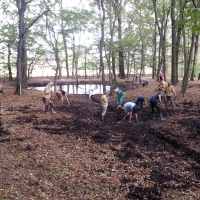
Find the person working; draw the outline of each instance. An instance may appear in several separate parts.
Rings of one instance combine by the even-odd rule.
[[[164,86],[162,82],[163,81],[159,81],[158,85],[157,88],[158,86],[158,91],[164,91]]]
[[[70,104],[69,100],[67,96],[67,92],[66,92],[63,90],[58,90],[57,92],[56,90],[56,95],[60,103],[60,105],[63,105],[63,101],[64,101],[63,97],[65,96],[66,99],[69,105],[70,105]]]
[[[174,87],[171,85],[172,84],[168,82],[168,86],[165,87],[166,95],[166,109],[168,109],[168,104],[170,100],[171,102],[174,110],[174,106],[173,95],[177,96],[176,95],[176,93]]]
[[[147,107],[148,105],[145,100],[143,96],[141,95],[139,95],[136,101],[136,105],[138,106],[140,102],[140,108],[143,109],[143,101]]]
[[[105,91],[102,96],[101,99],[101,104],[102,102],[101,108],[102,106],[102,111],[101,115],[102,117],[102,121],[103,121],[107,111],[108,103],[108,98],[107,97],[109,93],[106,91]]]
[[[125,96],[125,92],[121,90],[117,87],[114,91],[117,92],[118,99],[119,103],[119,105],[122,105],[123,100]]]
[[[134,103],[132,102],[128,102],[124,104],[124,106],[119,105],[119,106],[116,108],[121,109],[125,112],[125,116],[128,116],[129,118],[128,122],[131,123],[132,117],[133,114],[135,117],[135,123],[138,123],[137,107],[138,106]]]
[[[148,83],[144,77],[140,76],[140,84],[144,87],[146,85],[148,85]]]
[[[49,110],[48,109],[49,105],[50,107],[50,112],[53,114],[57,113],[53,110],[53,103],[51,99],[51,88],[54,84],[55,83],[51,82],[49,83],[48,83],[44,90],[43,97],[44,98],[42,98],[45,105],[45,109],[44,111],[47,115]]]
[[[160,113],[160,109],[158,105],[158,101],[161,105],[162,101],[161,103],[161,92],[158,92],[158,93],[151,97],[150,99],[150,103],[152,111],[152,118],[155,119],[155,109],[154,111],[155,107],[159,115],[161,120],[165,120],[163,117],[161,111]]]

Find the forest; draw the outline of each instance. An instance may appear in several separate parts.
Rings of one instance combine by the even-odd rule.
[[[16,78],[16,94],[21,95],[22,89],[27,87],[27,82],[33,71],[36,66],[42,67],[45,64],[55,71],[55,85],[57,80],[65,74],[66,78],[78,79],[79,75],[79,70],[84,70],[84,76],[87,78],[89,70],[95,71],[95,75],[100,78],[105,88],[105,74],[109,74],[111,87],[114,88],[116,81],[116,77],[123,79],[129,77],[137,68],[143,76],[147,66],[152,68],[151,78],[157,78],[161,68],[175,86],[179,82],[179,78],[183,79],[182,91],[185,96],[188,84],[188,80],[193,80],[200,70],[198,53],[199,35],[200,2],[197,0],[164,1],[148,0],[143,1],[117,0],[75,1],[53,0],[10,0],[8,1],[0,0],[2,17],[1,15],[0,35],[1,47],[0,53],[1,59],[1,72],[2,76],[8,76],[10,81]]]
[[[86,0],[0,0],[1,19],[0,28],[0,108],[0,117],[3,127],[0,131],[0,200],[99,200],[200,200],[200,150],[199,146],[200,138],[200,86],[198,78],[200,71],[199,45],[200,17],[200,0],[194,0]],[[90,96],[86,94],[68,94],[70,105],[65,99],[63,105],[58,105],[55,97],[53,101],[55,114],[44,113],[43,91],[36,90],[34,86],[46,86],[49,82],[53,82],[55,86],[62,84],[100,84],[105,92],[107,85],[111,88],[105,120],[101,119],[101,93]],[[165,120],[161,121],[157,112],[153,119],[149,99],[158,92],[158,83],[160,70],[164,71],[164,80],[172,83],[176,93],[174,100],[175,108],[170,104],[168,110],[163,102],[159,106]],[[124,117],[124,113],[118,109],[118,100],[114,90],[117,86],[126,93],[123,102],[136,102],[138,95],[143,94],[148,104],[142,109],[138,108],[138,124],[133,121],[129,123]],[[148,81],[148,85],[135,84],[135,70]],[[43,75],[44,68],[47,71],[53,70],[53,76]],[[57,87],[51,91],[54,98]]]

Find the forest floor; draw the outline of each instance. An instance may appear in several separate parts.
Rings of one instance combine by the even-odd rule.
[[[152,120],[150,106],[138,111],[139,123],[135,124],[134,119],[130,125],[127,121],[118,122],[124,116],[117,108],[117,100],[116,96],[109,97],[109,105],[105,121],[101,122],[100,109],[100,101],[101,95],[94,95],[90,101],[87,95],[68,94],[71,105],[64,102],[64,106],[55,106],[56,114],[43,114],[44,105],[42,101],[42,91],[32,90],[23,90],[24,94],[20,96],[14,95],[15,87],[11,84],[6,84],[3,93],[0,98],[3,111],[0,117],[5,127],[0,132],[0,200],[120,200],[192,200],[200,199],[200,81],[190,81],[186,97],[182,98],[181,89],[181,83],[175,87],[178,96],[175,100],[176,106],[174,110],[170,107],[168,112],[162,104],[161,109],[166,121],[161,121],[157,115],[156,120]],[[142,93],[147,100],[155,94],[158,82],[148,77],[149,86],[133,88],[131,84],[132,79],[120,80],[120,87],[126,90],[126,96],[123,103],[131,101],[135,102],[138,95]],[[28,83],[48,83],[51,79],[33,79]],[[97,82],[101,80],[92,80]]]

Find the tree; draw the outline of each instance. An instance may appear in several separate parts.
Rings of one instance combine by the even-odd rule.
[[[100,66],[102,73],[102,83],[104,92],[106,90],[105,83],[105,76],[104,67],[103,54],[104,38],[104,29],[105,17],[105,13],[104,0],[100,0],[100,6],[102,13],[101,31],[100,47]]]
[[[28,4],[29,4],[34,1],[32,0],[15,0],[18,11],[19,19],[18,26],[19,36],[18,40],[17,57],[17,73],[16,88],[16,92],[14,92],[18,95],[22,95],[22,87],[26,87],[27,83],[27,58],[26,39],[27,35],[34,23],[36,23],[38,19],[42,17],[44,14],[48,12],[48,10],[45,11],[40,14],[30,22],[26,26],[25,17],[25,12]]]

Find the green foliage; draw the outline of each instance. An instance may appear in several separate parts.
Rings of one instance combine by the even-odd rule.
[[[186,15],[187,22],[191,28],[192,32],[196,34],[199,34],[200,30],[200,20],[199,22],[200,16],[200,8],[194,8],[194,6],[191,2],[186,8],[185,17]]]

